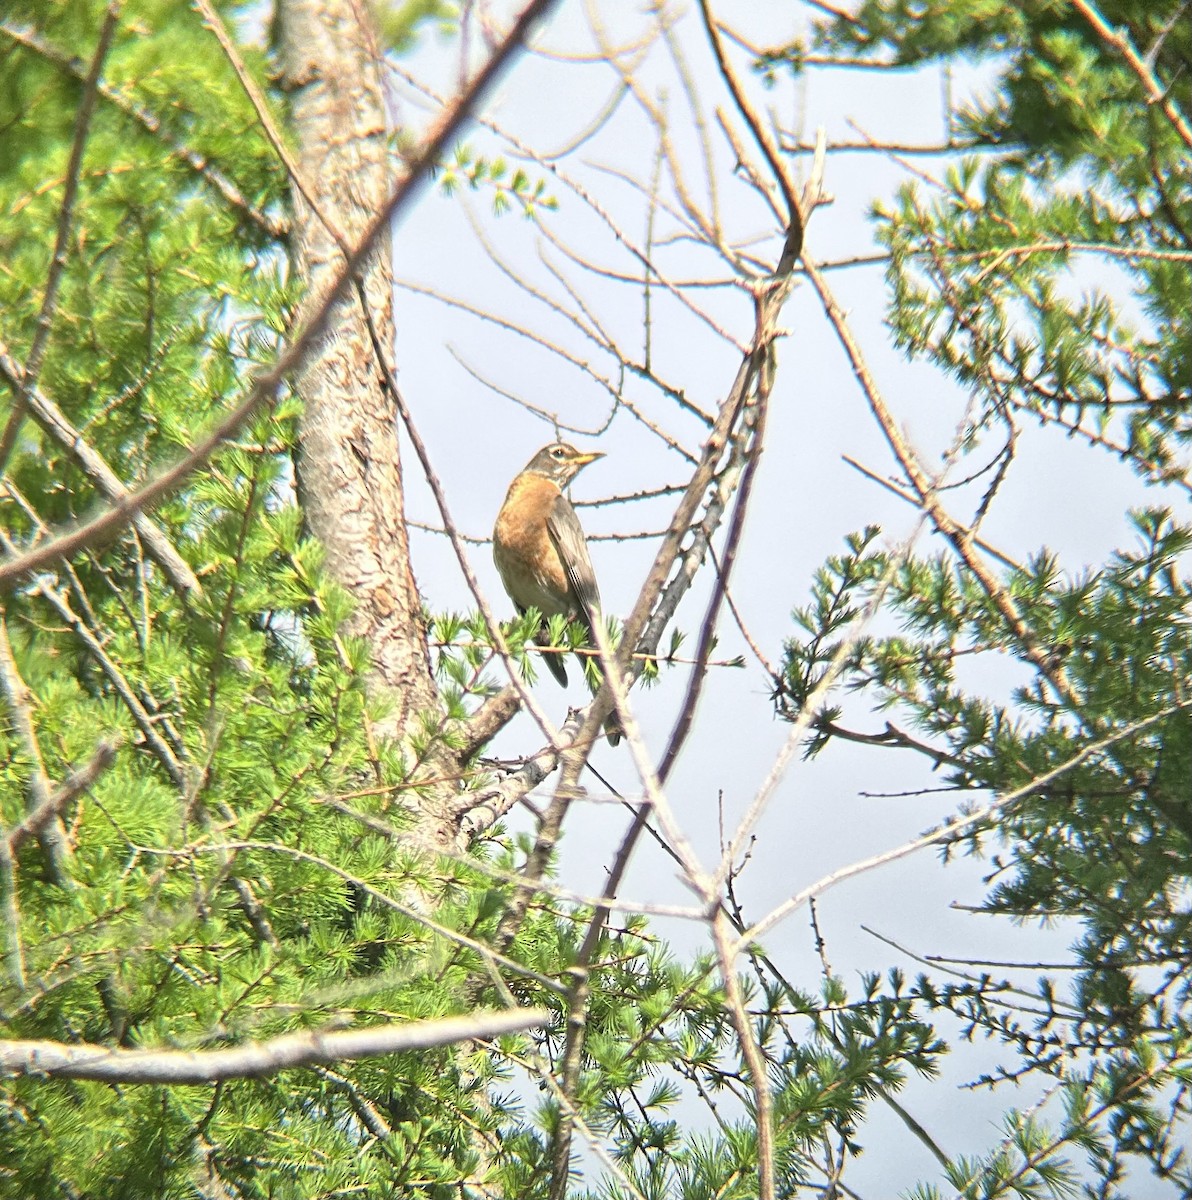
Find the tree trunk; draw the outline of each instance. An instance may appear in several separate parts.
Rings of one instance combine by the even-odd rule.
[[[306,406],[301,425],[299,488],[307,526],[325,547],[327,571],[350,593],[356,606],[345,632],[367,639],[371,647],[372,685],[390,695],[394,711],[379,735],[400,738],[419,712],[438,709],[419,597],[410,564],[395,413],[385,392],[356,289],[341,301],[324,338],[313,348],[295,382]],[[283,83],[292,99],[292,124],[298,136],[302,186],[292,185],[294,215],[291,254],[312,298],[326,289],[344,262],[337,237],[353,245],[388,193],[387,125],[378,46],[364,0],[278,0]],[[364,289],[381,346],[387,356],[393,344],[390,242],[385,238],[364,272]]]

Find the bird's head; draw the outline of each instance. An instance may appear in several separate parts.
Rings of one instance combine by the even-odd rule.
[[[547,477],[562,489],[567,485],[580,469],[604,455],[599,452],[582,452],[569,444],[560,442],[548,445],[539,450],[526,466],[525,471]]]

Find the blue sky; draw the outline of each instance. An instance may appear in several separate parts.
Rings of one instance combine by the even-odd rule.
[[[615,359],[510,278],[514,273],[639,359],[645,354],[643,288],[587,272],[519,214],[493,217],[491,189],[448,196],[430,192],[394,235],[397,287],[397,359],[404,391],[464,533],[487,537],[511,476],[554,431],[510,395],[599,436],[566,436],[608,456],[579,475],[572,496],[586,502],[685,480],[685,462],[656,433],[613,404],[601,380],[618,381]],[[755,642],[777,663],[793,606],[806,602],[813,572],[852,530],[877,522],[888,545],[901,544],[916,528],[916,512],[844,463],[846,453],[884,476],[894,465],[812,289],[800,283],[784,311],[778,373],[763,459],[732,592]],[[541,156],[589,135],[557,164],[631,240],[643,243],[658,145],[657,129],[623,84],[599,55],[587,13],[598,10],[608,41],[629,49],[644,97],[667,114],[668,133],[692,196],[710,208],[699,130],[674,59],[637,5],[565,6],[487,106],[486,115]],[[897,799],[863,795],[939,785],[914,754],[834,746],[811,764],[795,760],[764,817],[737,890],[753,920],[829,871],[900,844],[956,810],[956,797],[936,792]],[[854,989],[858,970],[917,965],[861,928],[866,925],[919,953],[1025,960],[1058,956],[1070,940],[1068,930],[1025,930],[953,908],[980,901],[983,863],[945,868],[927,851],[857,878],[824,896],[818,912],[833,968]],[[1129,539],[1125,510],[1154,498],[1119,464],[1051,431],[1025,428],[1014,468],[982,531],[985,537],[1019,560],[1048,545],[1077,576]],[[713,670],[695,731],[667,792],[704,862],[716,861],[721,834],[745,810],[789,730],[772,715],[765,675],[726,613],[716,656],[746,655],[746,670]],[[652,294],[651,361],[660,376],[708,411],[731,385],[740,354],[711,324],[743,340],[751,329],[751,302],[715,254],[682,236],[682,223],[661,210],[654,219],[658,259],[672,280],[709,284],[680,289],[706,320],[656,286]],[[750,76],[750,95],[780,126],[810,139],[824,125],[830,142],[860,135],[934,144],[943,136],[941,70],[892,73],[820,69],[766,91]],[[886,298],[881,266],[836,269],[829,274],[881,388],[911,441],[934,463],[953,435],[967,399],[949,380],[891,348],[883,320]],[[714,107],[732,111],[695,13],[687,12],[673,29],[704,111],[725,235],[772,262],[782,240],[764,204],[734,169],[731,148],[715,126]],[[835,200],[815,212],[806,237],[809,254],[825,264],[874,250],[869,208],[909,178],[906,166],[876,153],[832,152],[824,184]],[[982,1046],[956,1048],[943,1083],[911,1083],[904,1102],[952,1154],[975,1153],[997,1142],[996,1119],[1006,1105],[1034,1098],[956,1090],[997,1056]],[[542,224],[577,256],[607,271],[633,273],[636,262],[603,218],[548,170],[477,126],[468,145],[546,179],[560,206]],[[860,1140],[873,1149],[846,1178],[864,1195],[890,1195],[935,1172],[935,1164],[895,1119],[878,1105]],[[560,877],[576,891],[595,891],[629,819],[622,809],[596,803],[575,807],[564,838]],[[643,540],[593,540],[593,556],[607,610],[629,612],[657,543]],[[472,606],[450,548],[444,538],[421,532],[414,539],[416,577],[432,609]],[[804,909],[767,936],[767,947],[802,986],[814,990],[820,966]],[[733,9],[738,30],[756,45],[782,43],[806,27],[807,7],[758,2]],[[661,752],[683,694],[687,673],[679,668],[633,698],[649,747]],[[646,902],[684,903],[690,896],[668,859],[643,846],[621,895]],[[594,539],[661,529],[673,500],[580,509]],[[624,393],[667,434],[694,452],[701,427],[657,390],[628,375]],[[405,66],[437,90],[449,90],[459,70],[454,49],[431,36]],[[624,793],[638,791],[629,756],[601,745],[592,761]],[[427,296],[430,288],[554,341],[572,361],[513,331]],[[972,680],[993,696],[1007,697],[1021,676],[1005,664],[980,663]],[[565,695],[545,673],[536,693],[556,721],[586,698],[577,682]],[[495,753],[515,755],[538,748],[540,733],[522,716],[497,741]],[[475,545],[470,559],[499,614],[510,615],[486,545]],[[406,478],[414,520],[439,524],[411,454]],[[693,647],[708,593],[707,572],[677,617]],[[986,85],[991,68],[974,63],[950,81],[955,98]],[[658,923],[684,949],[707,946],[706,931],[696,924]],[[402,121],[423,119],[415,91],[395,79],[394,103]],[[853,698],[845,708],[855,727],[879,731],[887,718]],[[914,169],[939,175],[941,161],[915,157]],[[939,551],[939,541],[924,533],[918,551]],[[663,181],[660,199],[674,206],[675,187]]]

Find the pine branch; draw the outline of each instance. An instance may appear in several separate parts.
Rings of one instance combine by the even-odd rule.
[[[409,161],[405,175],[378,212],[336,276],[335,281],[315,303],[302,326],[272,366],[259,374],[245,399],[213,427],[185,456],[145,485],[114,504],[110,509],[68,533],[62,532],[45,544],[0,564],[0,587],[11,586],[16,579],[59,558],[67,557],[111,535],[179,487],[276,394],[284,379],[299,367],[311,346],[324,334],[335,307],[359,273],[381,235],[413,199],[463,124],[521,45],[535,23],[555,4],[557,0],[531,0],[482,68],[433,129],[418,153]]]
[[[171,154],[212,187],[225,201],[271,237],[278,239],[285,237],[289,231],[289,220],[268,215],[251,204],[235,184],[203,155],[173,137],[154,113],[100,80],[97,86],[98,94],[160,141]],[[86,78],[84,68],[72,55],[55,46],[37,32],[0,21],[0,32],[14,42],[34,52],[63,72],[81,80]]]
[[[0,372],[19,400],[11,415],[16,416],[23,400],[25,408],[44,432],[61,446],[92,481],[100,493],[114,503],[125,503],[131,494],[102,456],[84,438],[81,432],[72,425],[58,406],[29,381],[29,372],[10,357],[4,344],[0,341]],[[202,589],[198,579],[159,526],[142,511],[134,509],[131,520],[149,555],[157,562],[176,589],[183,595],[201,596]]]
[[[65,268],[83,159],[101,73],[112,43],[122,4],[114,0],[108,6],[90,67],[87,73],[76,117],[74,134],[66,173],[55,241],[33,341],[26,364],[21,387],[0,438],[0,473],[4,472],[29,406],[29,393],[36,388],[53,324],[60,285]]]

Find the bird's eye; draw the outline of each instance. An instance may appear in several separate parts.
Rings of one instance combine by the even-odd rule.
[[[552,452],[552,458],[561,459],[565,457],[565,452],[562,447],[556,447]]]

